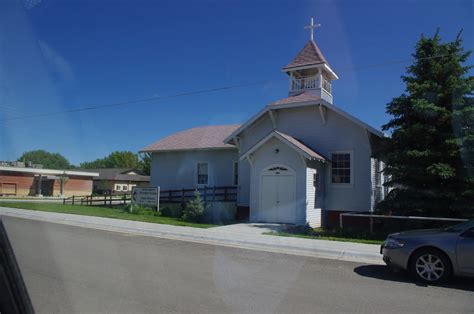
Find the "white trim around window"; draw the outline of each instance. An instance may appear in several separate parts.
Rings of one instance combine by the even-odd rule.
[[[342,150],[338,151],[332,151],[330,152],[331,160],[328,178],[329,176],[329,182],[332,187],[353,187],[354,179],[354,151],[352,150]],[[346,155],[349,154],[349,169],[345,168],[346,169],[342,168],[341,170],[349,170],[349,183],[337,183],[333,182],[333,169],[332,165],[334,164],[333,155]]]
[[[210,167],[210,163],[207,161],[197,161],[195,167],[195,184],[198,186],[205,186],[209,185]],[[205,166],[203,165],[207,165],[207,173],[203,174],[205,173],[200,174],[199,171],[199,169],[200,165]],[[204,175],[208,175],[207,176],[206,182],[203,181],[203,177]]]

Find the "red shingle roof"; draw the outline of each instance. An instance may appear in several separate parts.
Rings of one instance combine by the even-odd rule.
[[[176,150],[205,149],[228,148],[236,147],[234,145],[226,144],[224,143],[224,139],[237,129],[241,125],[221,125],[219,126],[205,126],[188,129],[165,137],[141,150],[141,152],[169,151]]]
[[[269,104],[268,106],[284,105],[285,104],[297,103],[309,101],[316,101],[321,99],[321,98],[317,96],[312,94],[308,91],[305,91],[297,95],[284,98]]]
[[[319,154],[312,149],[310,148],[300,141],[291,136],[276,130],[274,132],[281,136],[293,145],[307,154],[313,158],[321,160],[328,160],[327,158]]]
[[[294,60],[282,69],[284,70],[296,67],[311,65],[317,64],[328,63],[321,51],[314,41],[310,39],[304,47],[297,55]]]

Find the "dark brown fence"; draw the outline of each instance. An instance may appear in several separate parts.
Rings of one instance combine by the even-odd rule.
[[[391,233],[409,230],[420,229],[443,228],[468,220],[469,219],[453,218],[425,217],[417,216],[396,216],[361,213],[344,213],[340,215],[339,226],[341,230],[361,232],[365,232],[373,234],[377,234],[384,236]]]
[[[74,196],[63,199],[63,204],[77,205],[98,206],[107,206],[111,207],[115,205],[125,205],[131,201],[131,194],[124,194],[120,195],[116,195],[88,196]]]
[[[166,190],[160,192],[160,203],[183,203],[188,201],[194,197],[194,192],[197,191],[199,192],[202,199],[205,203],[218,201],[221,202],[237,202],[237,187],[233,186],[225,186],[223,187],[207,187],[195,189]]]
[[[192,199],[195,191],[199,192],[202,199],[205,203],[214,202],[237,202],[237,187],[233,186],[225,186],[223,187],[206,187],[195,189],[190,189],[168,190],[160,191],[160,203],[184,203]],[[81,196],[73,196],[63,199],[63,204],[94,206],[108,206],[110,207],[118,205],[124,205],[130,203],[131,199],[131,194],[123,194],[121,195]]]

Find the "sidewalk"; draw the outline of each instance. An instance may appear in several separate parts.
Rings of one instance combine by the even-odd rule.
[[[260,233],[275,229],[277,225],[257,224],[237,224],[206,229],[159,224],[98,217],[37,211],[0,207],[0,215],[64,224],[74,226],[147,236],[202,243],[281,253],[349,261],[376,264],[383,264],[378,245],[321,240],[317,240],[266,235]]]
[[[62,203],[64,199],[55,197],[33,198],[34,197],[28,198],[16,198],[0,197],[0,202],[16,202],[14,203],[21,202],[26,202],[26,203],[30,202],[39,203],[37,202],[44,203]]]

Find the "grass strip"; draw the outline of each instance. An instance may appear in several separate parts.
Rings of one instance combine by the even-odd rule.
[[[293,233],[285,232],[268,232],[263,234],[268,235],[288,237],[293,237],[310,239],[319,240],[327,240],[332,241],[349,242],[367,244],[379,244],[379,245],[383,243],[384,242],[380,240],[362,239],[352,238],[332,236],[317,235],[309,235]]]
[[[112,208],[93,206],[67,205],[51,203],[18,202],[0,202],[0,207],[13,208],[51,212],[90,216],[94,216],[127,220],[147,222],[152,223],[201,228],[208,228],[218,226],[214,224],[196,223],[189,222],[179,218],[164,217],[150,210],[145,212],[135,213],[129,213],[122,207],[116,207]]]

